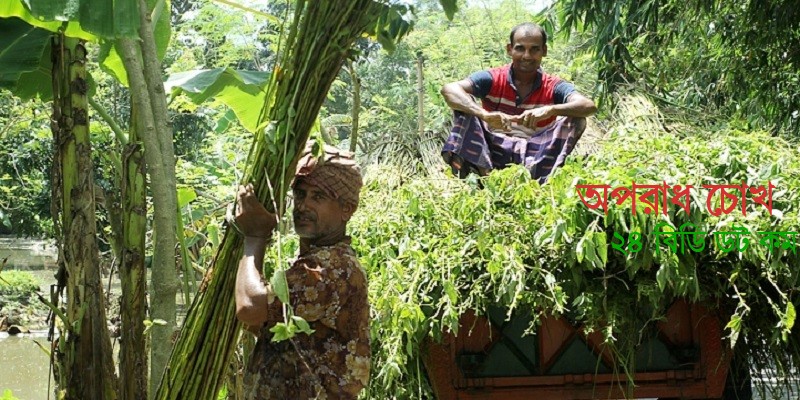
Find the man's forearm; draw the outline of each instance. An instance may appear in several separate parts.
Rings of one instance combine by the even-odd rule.
[[[446,84],[442,89],[441,92],[446,102],[451,109],[463,112],[483,119],[483,114],[485,110],[477,103],[473,99],[471,95],[465,91],[456,83]]]
[[[237,316],[244,324],[252,326],[261,326],[266,320],[266,311],[269,303],[268,299],[270,292],[269,288],[265,285],[261,273],[266,247],[268,242],[266,238],[244,237],[244,254],[241,260],[237,271],[235,295]]]
[[[555,113],[555,115],[571,117],[588,117],[596,113],[597,109],[593,101],[581,96],[581,97],[575,100],[564,103],[551,106]]]

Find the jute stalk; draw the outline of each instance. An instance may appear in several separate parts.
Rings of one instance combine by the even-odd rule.
[[[270,187],[275,188],[277,212],[282,213],[284,206],[284,195],[292,176],[299,152],[303,149],[324,99],[352,44],[369,25],[377,23],[379,4],[368,0],[334,0],[321,2],[297,1],[294,6],[294,15],[285,40],[281,45],[279,60],[274,67],[261,117],[263,129],[259,129],[249,155],[243,182],[252,182],[259,198],[268,207],[274,203],[270,198]],[[234,287],[237,266],[242,250],[242,238],[227,230],[217,254],[188,312],[187,317],[156,395],[156,399],[215,399],[224,380],[226,367],[237,342],[240,325],[235,318]]]

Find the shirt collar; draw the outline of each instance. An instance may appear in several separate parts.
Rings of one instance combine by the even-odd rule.
[[[542,83],[542,77],[543,71],[541,67],[537,68],[537,73],[534,79],[532,91],[530,92],[534,92],[540,88]],[[507,78],[507,82],[508,80],[510,86],[516,91],[518,91],[514,83],[513,74],[513,69],[512,64],[509,64]]]
[[[316,245],[301,241],[299,248],[299,256],[303,256],[308,254],[308,253],[317,251],[324,248],[330,248],[339,246],[343,245],[347,246],[351,245],[351,237],[346,235],[343,239],[338,242],[328,245]]]

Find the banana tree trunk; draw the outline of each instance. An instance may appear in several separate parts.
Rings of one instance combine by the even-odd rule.
[[[144,335],[146,279],[145,255],[146,213],[146,189],[145,168],[142,146],[137,133],[137,124],[134,116],[131,126],[129,140],[123,151],[122,171],[123,233],[120,273],[122,292],[121,317],[123,339],[120,350],[120,400],[139,400],[148,398],[148,360]]]
[[[59,262],[66,273],[67,305],[66,313],[61,315],[60,335],[55,352],[57,365],[54,369],[60,398],[87,400],[117,399],[117,380],[115,376],[102,287],[95,217],[95,196],[88,123],[88,107],[85,63],[86,50],[81,40],[58,35],[52,41],[53,69],[53,110],[52,127],[55,150],[53,165],[57,198],[53,199],[61,245]]]

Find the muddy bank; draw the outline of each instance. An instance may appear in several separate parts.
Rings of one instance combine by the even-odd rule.
[[[34,291],[27,294],[14,294],[4,293],[0,294],[0,332],[8,332],[9,334],[24,333],[31,331],[46,330],[48,325],[47,320],[49,312],[48,307],[39,300]]]

